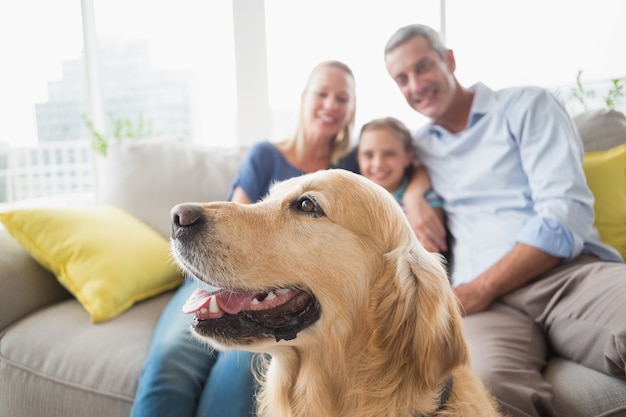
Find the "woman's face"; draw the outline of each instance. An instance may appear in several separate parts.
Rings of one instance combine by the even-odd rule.
[[[343,71],[337,68],[327,66],[321,67],[314,71],[302,96],[302,104],[304,133],[307,138],[319,138],[330,139],[335,137],[353,118],[355,109],[355,90],[354,79]]]
[[[390,192],[396,191],[402,183],[407,166],[412,163],[413,155],[412,151],[406,150],[398,133],[388,128],[380,128],[366,131],[362,133],[359,140],[357,158],[361,174],[388,190]]]

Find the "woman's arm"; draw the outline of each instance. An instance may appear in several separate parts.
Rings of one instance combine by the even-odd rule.
[[[237,186],[233,191],[230,201],[238,203],[247,204],[251,204],[252,202],[248,196],[246,194],[241,187]]]

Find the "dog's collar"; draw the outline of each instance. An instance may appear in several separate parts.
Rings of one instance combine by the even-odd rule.
[[[415,414],[411,417],[435,417],[443,410],[444,410],[447,405],[449,399],[452,392],[453,386],[453,379],[451,375],[446,381],[442,390],[439,397],[439,404],[437,409],[433,413],[428,415],[423,415]]]

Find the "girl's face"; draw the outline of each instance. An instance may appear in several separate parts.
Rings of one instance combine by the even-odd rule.
[[[304,120],[304,129],[306,137],[332,139],[353,119],[355,107],[354,81],[352,77],[341,70],[333,67],[320,67],[311,75],[307,87],[302,96],[302,108]]]
[[[361,172],[361,174],[388,190],[390,192],[396,191],[400,186],[404,178],[404,174],[408,165],[412,163],[413,158],[413,154],[412,150],[407,151],[404,147],[401,139],[398,133],[390,129],[381,128],[363,132],[359,140],[357,158]]]

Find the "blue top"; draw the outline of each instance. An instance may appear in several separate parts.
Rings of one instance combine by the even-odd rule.
[[[305,174],[304,172],[291,165],[278,150],[275,145],[268,141],[262,141],[252,145],[240,163],[237,175],[231,187],[228,200],[231,200],[234,189],[238,186],[242,189],[252,202],[258,201],[267,195],[270,187],[275,182],[284,180]]]
[[[273,143],[266,140],[253,144],[240,163],[237,175],[232,185],[229,193],[228,200],[231,200],[234,189],[238,186],[242,189],[252,202],[258,201],[267,195],[272,184],[276,182],[303,175],[305,172],[295,167],[288,162]],[[355,166],[354,153],[352,152],[336,166],[352,170]]]
[[[465,284],[487,269],[508,252],[518,242],[533,246],[557,257],[572,258],[582,253],[591,253],[604,260],[621,261],[621,257],[617,251],[601,242],[600,236],[594,227],[593,196],[587,185],[582,166],[583,148],[578,132],[566,111],[551,93],[538,87],[514,87],[495,92],[481,83],[471,87],[475,92],[467,127],[456,135],[431,122],[416,132],[415,143],[417,154],[429,172],[433,186],[443,200],[449,228],[454,238],[452,250],[454,257],[452,276],[454,285]]]

